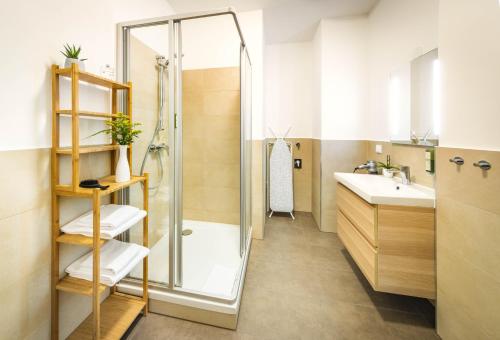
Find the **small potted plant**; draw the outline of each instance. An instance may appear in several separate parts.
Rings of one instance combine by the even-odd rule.
[[[67,42],[64,46],[64,51],[60,52],[66,57],[65,64],[64,63],[65,68],[70,68],[72,63],[78,64],[81,70],[85,70],[85,68],[84,61],[88,59],[79,59],[79,56],[81,52],[81,46],[75,47],[75,45],[70,46]]]
[[[127,149],[128,145],[133,143],[135,139],[142,131],[135,128],[142,124],[138,123],[132,123],[127,116],[122,113],[118,113],[117,117],[113,120],[105,121],[108,128],[97,132],[91,136],[93,136],[102,133],[112,136],[113,141],[119,144],[120,153],[116,168],[116,183],[130,181],[130,169],[127,157]]]
[[[394,171],[399,169],[400,168],[391,164],[390,155],[387,155],[386,163],[381,162],[377,162],[377,167],[380,169],[382,169],[382,173],[385,177],[392,178],[394,175]]]

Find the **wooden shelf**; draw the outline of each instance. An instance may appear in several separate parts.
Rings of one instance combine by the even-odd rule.
[[[79,153],[81,154],[94,153],[112,151],[119,149],[119,145],[117,144],[105,144],[103,145],[96,145],[80,146],[79,149]],[[73,152],[71,147],[61,147],[56,149],[56,153],[58,154],[65,155],[72,155],[72,151]]]
[[[100,268],[101,246],[108,240],[96,238],[95,248],[93,237],[61,233],[60,219],[61,197],[78,197],[90,199],[93,212],[92,230],[99,234],[101,225],[100,214],[102,197],[126,188],[136,183],[143,182],[143,209],[148,212],[148,175],[132,176],[131,180],[123,183],[115,183],[115,176],[108,176],[99,180],[102,185],[109,185],[108,189],[103,190],[79,187],[80,179],[80,154],[113,151],[119,149],[119,145],[114,144],[96,145],[80,145],[79,122],[81,118],[97,118],[112,119],[118,117],[119,101],[119,90],[124,90],[125,107],[123,109],[132,122],[132,83],[124,84],[79,70],[78,64],[72,64],[70,68],[60,68],[56,65],[52,65],[52,152],[55,157],[51,157],[52,209],[51,296],[51,340],[59,340],[59,295],[61,291],[91,296],[92,313],[69,337],[75,339],[120,339],[142,310],[144,316],[148,314],[148,263],[147,258],[142,259],[143,271],[142,297],[139,298],[117,293],[110,296],[101,304],[102,293],[107,291],[106,286],[101,284],[97,273]],[[60,248],[61,244],[78,245],[92,248],[96,256],[93,260],[93,273],[92,280],[82,280],[66,276],[60,280]],[[111,100],[108,112],[83,111],[79,109],[79,90],[81,81],[110,89]],[[75,154],[72,147],[60,147],[60,122],[63,116],[70,116],[71,128],[66,131],[71,133],[71,144],[77,150]],[[60,185],[60,165],[58,156],[71,156],[71,185]],[[60,77],[70,78],[71,96],[71,105],[65,109],[60,108]],[[148,215],[142,221],[143,240],[142,245],[148,247]],[[109,158],[111,173],[115,170],[117,153],[109,152]],[[130,166],[132,163],[132,146],[130,143],[127,151]],[[116,204],[117,195],[111,195],[109,203]]]
[[[132,323],[137,317],[145,306],[145,302],[140,298],[118,293],[114,293],[107,298],[101,305],[100,310],[101,317],[100,328],[101,339],[120,339],[125,333]],[[93,335],[93,314],[90,314],[84,321],[68,338],[77,340],[88,339],[92,339]]]
[[[56,239],[57,242],[60,243],[76,245],[91,247],[93,247],[93,238],[88,236],[73,234],[66,234],[64,233],[59,236]],[[102,245],[108,240],[104,239],[101,239],[100,241],[100,245]]]
[[[103,77],[99,76],[83,71],[79,70],[78,75],[79,80],[92,84],[101,86],[112,89],[129,89],[129,85],[120,83]],[[61,68],[57,69],[56,73],[64,77],[71,78],[72,70],[71,68]]]
[[[80,117],[97,118],[107,118],[109,119],[118,117],[118,114],[105,113],[101,112],[85,111],[79,111],[78,114]],[[70,110],[60,110],[56,113],[60,115],[70,116],[72,115],[72,111]]]
[[[89,296],[91,296],[93,292],[93,285],[92,281],[85,280],[72,277],[67,275],[62,279],[59,282],[56,286],[57,290],[61,291]],[[102,283],[99,287],[99,294],[101,294],[108,288],[104,285]]]
[[[109,188],[105,190],[100,190],[99,192],[101,196],[105,196],[117,191],[128,187],[134,184],[145,181],[145,176],[131,176],[131,180],[126,182],[116,183],[115,180],[115,175],[109,176],[99,179],[99,183],[102,185],[109,185]],[[63,196],[92,197],[94,189],[90,188],[79,188],[74,192],[71,185],[56,185],[56,195]]]

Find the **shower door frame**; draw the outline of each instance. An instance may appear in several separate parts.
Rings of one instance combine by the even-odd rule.
[[[145,27],[168,25],[169,45],[169,60],[175,76],[169,76],[169,94],[168,113],[169,127],[168,132],[169,144],[173,143],[174,156],[169,157],[169,170],[174,169],[173,177],[169,171],[169,274],[168,284],[149,282],[149,287],[188,296],[217,302],[234,303],[238,294],[232,299],[215,296],[182,288],[182,129],[182,58],[177,58],[182,52],[181,21],[225,15],[232,15],[240,38],[240,132],[240,244],[241,271],[237,278],[243,278],[250,246],[252,225],[246,228],[246,191],[252,189],[250,184],[248,189],[245,184],[245,177],[244,147],[246,142],[244,131],[244,106],[243,79],[242,74],[247,71],[245,61],[248,61],[251,70],[251,61],[241,29],[235,12],[231,7],[226,10],[214,11],[207,11],[127,22],[117,24],[117,43],[118,47],[117,60],[117,71],[118,79],[125,82],[129,79],[130,72],[129,68],[130,36],[131,29]],[[140,284],[138,280],[127,277],[124,281],[133,285]],[[125,98],[121,98],[121,109],[125,108]],[[128,202],[128,194],[126,197],[125,202]],[[252,154],[250,148],[250,160]],[[250,116],[252,110],[250,105]],[[252,166],[250,161],[250,172]]]

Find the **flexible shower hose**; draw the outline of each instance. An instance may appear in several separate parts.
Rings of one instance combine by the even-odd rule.
[[[154,144],[155,137],[159,136],[160,131],[163,129],[163,122],[164,98],[163,94],[164,86],[163,76],[164,66],[160,64],[158,65],[159,69],[158,71],[159,79],[159,116],[157,120],[155,130],[149,143],[148,147],[146,151],[141,165],[140,174],[143,175],[144,173],[144,168],[149,154],[154,151],[157,152],[160,164],[160,174],[158,184],[153,186],[149,186],[149,190],[151,190],[153,196],[158,192],[157,190],[161,184],[164,176],[164,170],[162,157],[161,153],[164,149],[168,152],[168,146],[160,144],[158,146]]]

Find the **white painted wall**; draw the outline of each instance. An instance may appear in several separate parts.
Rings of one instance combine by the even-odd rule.
[[[269,129],[273,130],[278,136],[283,136],[287,129],[291,127],[288,137],[299,138],[312,138],[313,110],[313,51],[311,42],[303,43],[274,44],[265,46],[265,93],[264,98],[265,102],[266,128],[266,137],[273,137]]]
[[[263,81],[264,71],[264,37],[263,14],[262,10],[252,11],[238,13],[238,18],[248,49],[252,64],[252,138],[258,140],[263,139],[265,135],[264,132],[264,106],[263,93],[264,85]]]
[[[499,93],[500,85],[500,7],[497,0],[440,0],[439,13],[439,51],[442,70],[443,93],[442,104],[442,117],[440,145],[447,147],[479,149],[500,151],[500,97]]]
[[[389,101],[389,78],[391,73],[408,70],[411,60],[427,51],[436,48],[438,44],[438,0],[381,0],[368,17],[350,17],[339,19],[325,19],[321,21],[311,44],[305,43],[300,47],[311,50],[296,53],[311,54],[312,70],[312,95],[307,90],[300,94],[303,98],[293,99],[299,102],[308,100],[312,96],[312,106],[307,118],[312,121],[311,125],[303,125],[311,128],[311,136],[315,138],[352,140],[357,139],[384,140],[388,142],[391,138],[391,128],[395,122],[390,116]],[[279,130],[286,130],[288,121],[294,121],[296,115],[293,110],[276,112],[275,108],[280,107],[280,97],[272,94],[279,92],[271,84],[282,84],[293,79],[298,82],[302,81],[303,75],[278,74],[275,55],[279,53],[276,48],[270,47],[266,53],[266,99],[266,119]],[[286,59],[280,63],[287,63]]]
[[[103,64],[115,65],[116,37],[116,23],[129,20],[173,14],[166,0],[89,0],[84,3],[71,0],[46,0],[48,1],[12,2],[3,2],[0,14],[0,43],[3,51],[0,64],[0,72],[2,79],[0,86],[0,100],[2,104],[0,132],[0,150],[42,148],[51,146],[50,136],[51,130],[51,90],[50,65],[64,63],[64,58],[59,52],[65,42],[81,44],[83,48],[83,56],[90,59],[86,62],[87,70],[98,73]],[[82,97],[81,106],[96,104],[86,102]]]
[[[312,42],[313,64],[313,100],[312,123],[312,138],[317,139],[321,139],[321,94],[322,62],[322,30],[320,24],[317,29]]]
[[[321,21],[321,97],[321,138],[335,140],[357,140],[366,138],[366,107],[368,70],[367,59],[368,48],[367,37],[368,22],[366,16],[341,19],[326,19]]]
[[[409,67],[410,61],[416,57],[438,46],[438,0],[381,0],[370,14],[368,21],[368,45],[369,79],[367,112],[366,121],[368,125],[367,138],[371,140],[389,141],[391,136],[391,127],[394,122],[390,120],[389,107],[389,77],[392,72]]]

